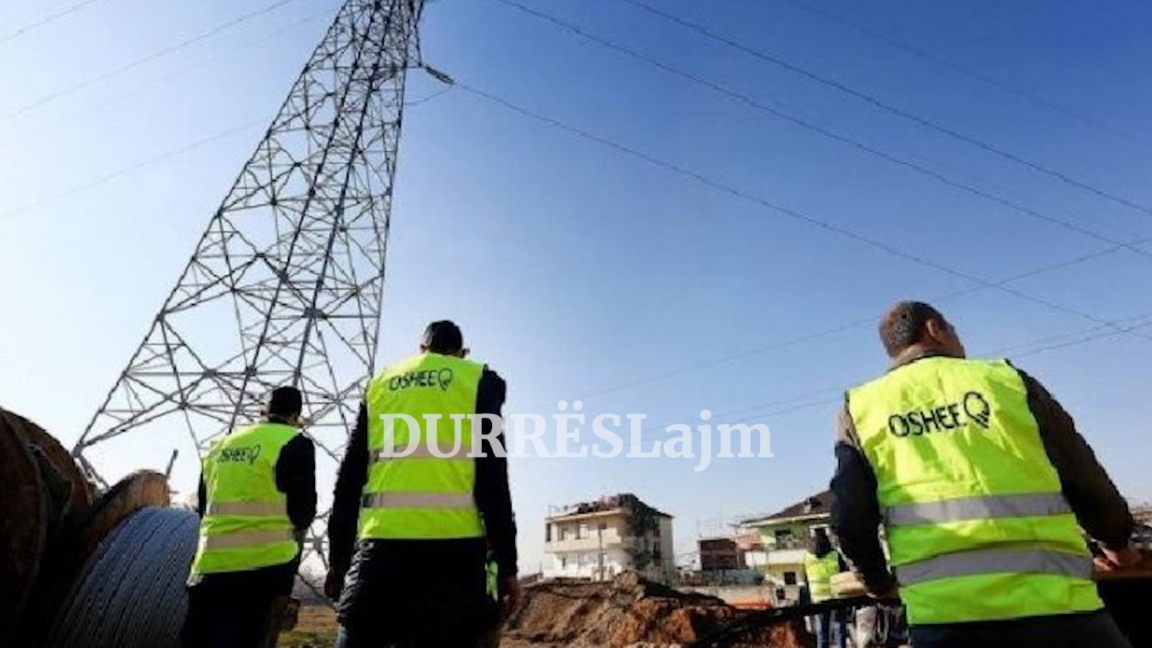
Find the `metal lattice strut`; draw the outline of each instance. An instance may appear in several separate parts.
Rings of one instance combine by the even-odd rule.
[[[267,131],[208,225],[191,258],[146,335],[73,450],[91,476],[104,482],[96,468],[106,447],[128,448],[134,453],[159,445],[166,454],[177,440],[187,437],[199,452],[214,438],[258,416],[260,399],[275,386],[296,385],[304,395],[309,432],[323,455],[335,460],[357,413],[357,402],[373,369],[381,310],[388,234],[407,69],[419,64],[417,28],[424,0],[348,0],[305,66]],[[136,467],[148,459],[134,456]],[[144,442],[127,446],[127,438]]]

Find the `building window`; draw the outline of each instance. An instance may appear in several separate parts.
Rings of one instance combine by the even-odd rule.
[[[559,558],[560,564],[560,568],[562,569],[566,569],[567,565],[567,558],[565,557],[561,557]]]
[[[791,529],[777,529],[774,533],[775,539],[778,544],[784,544],[793,540],[793,534]]]
[[[552,538],[552,523],[546,523],[546,534],[545,541],[550,542]]]
[[[797,576],[796,572],[787,571],[789,572],[784,572],[784,585],[797,585]]]
[[[589,536],[589,529],[587,523],[580,523],[577,538],[580,539],[587,539]]]

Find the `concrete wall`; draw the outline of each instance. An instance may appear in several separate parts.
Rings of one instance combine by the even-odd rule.
[[[545,549],[546,556],[543,571],[545,577],[598,578],[602,573],[604,578],[610,578],[622,571],[634,568],[629,556],[629,551],[642,550],[659,553],[658,562],[642,570],[647,577],[668,581],[675,573],[674,539],[672,533],[672,519],[659,517],[659,532],[651,531],[639,537],[629,535],[627,517],[620,512],[611,514],[586,516],[575,520],[552,520],[547,522]]]
[[[594,580],[608,580],[628,568],[629,560],[627,555],[621,547],[606,548],[601,559],[600,551],[579,551],[563,552],[548,556],[544,568],[544,576],[551,578],[563,577],[568,578],[580,578]]]
[[[716,597],[735,607],[746,608],[767,608],[773,603],[773,587],[763,586],[721,585],[723,586],[693,586],[676,588],[682,591],[690,591]]]

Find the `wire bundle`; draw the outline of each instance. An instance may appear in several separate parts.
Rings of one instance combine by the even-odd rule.
[[[147,507],[130,516],[107,537],[87,563],[61,608],[46,644],[49,648],[175,648],[179,645],[179,635],[187,607],[187,598],[184,586],[188,569],[196,549],[198,520],[192,512],[178,509]]]

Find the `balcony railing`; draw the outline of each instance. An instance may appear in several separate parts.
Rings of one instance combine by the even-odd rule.
[[[599,538],[594,534],[583,538],[569,537],[565,539],[553,540],[545,543],[545,551],[552,553],[570,551],[592,551],[600,549],[625,545],[630,545],[635,542],[635,538],[624,538],[612,529],[603,533]]]
[[[767,561],[769,565],[793,565],[802,564],[808,549],[781,549],[779,550],[769,550],[767,553]]]

